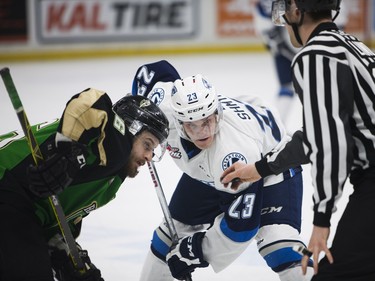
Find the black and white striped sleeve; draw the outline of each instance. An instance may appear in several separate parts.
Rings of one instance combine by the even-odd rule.
[[[294,163],[311,163],[311,173],[314,190],[313,198],[314,202],[314,225],[326,227],[330,226],[330,218],[336,207],[337,200],[341,197],[344,184],[349,174],[352,182],[356,182],[362,173],[368,169],[375,167],[375,54],[364,44],[355,37],[338,30],[334,23],[322,23],[314,32],[308,43],[296,56],[292,64],[294,88],[303,105],[303,125],[302,136],[294,135],[292,141],[279,150],[256,163],[256,167],[262,177],[276,173]]]
[[[314,204],[314,225],[326,227],[330,226],[330,218],[335,209],[335,201],[340,198],[344,184],[350,170],[352,143],[349,120],[353,105],[352,101],[353,95],[350,91],[353,83],[350,68],[345,57],[344,50],[340,46],[323,48],[321,44],[315,49],[313,45],[307,47],[295,60],[293,66],[295,91],[299,94],[303,104],[303,134],[305,154],[309,157],[311,164],[311,173],[314,190],[313,198]]]

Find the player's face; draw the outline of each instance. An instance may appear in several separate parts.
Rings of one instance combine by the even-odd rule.
[[[154,149],[159,145],[158,139],[152,134],[148,131],[144,131],[135,137],[129,159],[125,167],[128,177],[134,178],[138,173],[141,166],[145,165],[146,161],[151,161],[153,156]]]
[[[186,133],[190,139],[198,148],[202,149],[206,149],[212,144],[216,130],[217,122],[216,114],[212,114],[206,118],[196,121],[192,122],[183,122],[183,127]]]

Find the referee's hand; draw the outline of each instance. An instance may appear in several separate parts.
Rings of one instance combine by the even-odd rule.
[[[228,188],[228,187],[234,190],[237,190],[240,184],[244,182],[254,182],[259,181],[261,177],[258,172],[255,166],[255,164],[247,164],[243,162],[239,161],[233,164],[225,170],[222,174],[220,178],[221,182],[224,186],[224,187]]]
[[[313,229],[307,250],[308,250],[304,255],[301,262],[302,266],[302,270],[304,275],[306,274],[308,262],[309,260],[309,255],[312,254],[312,256],[314,267],[314,274],[317,274],[318,272],[319,254],[323,251],[327,257],[328,261],[333,264],[333,258],[331,253],[327,246],[327,242],[329,235],[330,231],[330,227],[325,227],[313,226]]]

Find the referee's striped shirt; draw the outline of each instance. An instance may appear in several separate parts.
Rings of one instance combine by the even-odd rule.
[[[335,208],[335,201],[341,196],[343,187],[349,173],[375,166],[375,54],[359,40],[352,36],[338,30],[334,23],[321,23],[312,34],[306,45],[296,56],[292,64],[294,83],[295,89],[303,104],[303,130],[304,150],[312,165],[311,170],[314,189],[314,224],[320,226],[329,226],[331,214]]]

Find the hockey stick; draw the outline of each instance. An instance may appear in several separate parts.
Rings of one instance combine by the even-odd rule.
[[[33,158],[36,165],[38,165],[44,161],[43,156],[40,149],[36,139],[33,133],[28,119],[25,111],[22,104],[19,96],[12,79],[9,68],[6,67],[0,70],[0,74],[1,76],[9,96],[22,128],[25,135]],[[65,215],[58,199],[56,195],[52,195],[48,198],[54,213],[60,229],[62,235],[69,249],[69,254],[74,265],[79,271],[85,271],[84,265],[79,255],[77,247],[74,238],[66,220]]]
[[[156,168],[153,161],[149,162],[147,162],[152,179],[155,186],[155,189],[166,221],[171,237],[172,242],[172,246],[178,244],[179,238],[171,215],[168,206],[161,184],[160,180],[157,173]],[[185,281],[192,281],[192,278],[190,273],[186,276]]]

